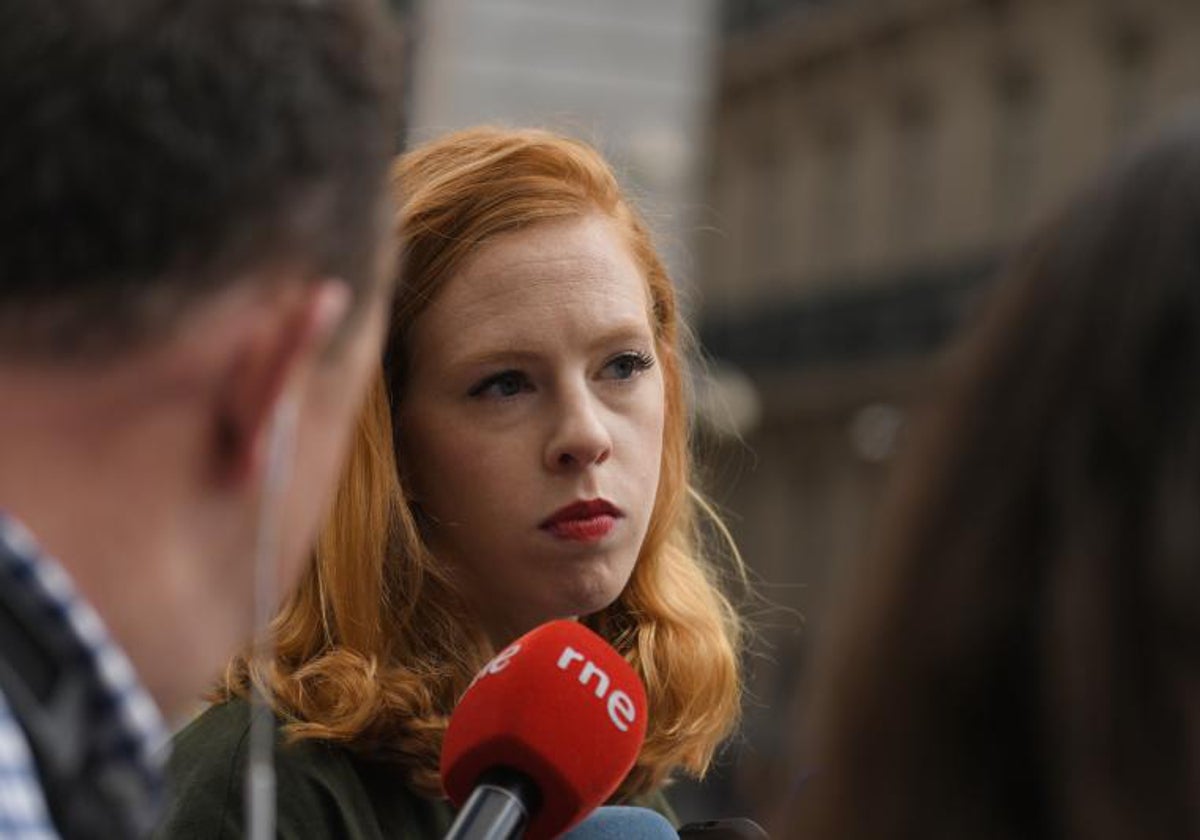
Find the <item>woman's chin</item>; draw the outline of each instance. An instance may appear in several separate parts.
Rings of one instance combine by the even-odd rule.
[[[578,620],[602,611],[616,601],[620,593],[620,589],[612,593],[603,592],[599,593],[595,592],[566,599],[560,599],[531,615],[518,624],[524,628],[517,636],[546,623],[557,620]]]
[[[489,625],[489,634],[495,643],[511,641],[536,627],[551,621],[562,619],[576,619],[599,613],[617,601],[626,583],[626,578],[600,574],[565,582],[560,580],[552,591],[545,593],[547,597],[526,603],[526,610],[511,612],[507,615],[493,615]]]
[[[621,587],[614,586],[578,594],[554,612],[556,618],[569,618],[584,617],[601,612],[616,602],[621,592]]]

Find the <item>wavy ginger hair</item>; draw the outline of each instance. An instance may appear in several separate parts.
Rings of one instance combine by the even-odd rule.
[[[404,400],[408,339],[416,321],[468,257],[492,237],[547,221],[599,213],[612,220],[646,279],[658,357],[665,383],[665,422],[660,480],[648,530],[629,583],[612,606],[582,619],[621,652],[646,683],[649,731],[638,761],[620,790],[627,797],[660,787],[676,767],[698,776],[706,771],[716,747],[732,730],[739,714],[741,625],[734,609],[721,592],[697,529],[700,514],[714,515],[692,486],[680,327],[673,287],[643,221],[623,196],[612,171],[596,151],[585,144],[544,131],[479,128],[448,135],[402,156],[394,166],[391,183],[399,204],[400,277],[383,369],[360,420],[349,461],[310,569],[275,621],[277,653],[270,669],[253,668],[255,679],[266,682],[292,739],[324,739],[403,767],[410,788],[433,797],[442,794],[437,762],[449,714],[479,668],[494,654],[481,628],[462,618],[471,614],[447,570],[428,550],[408,505],[392,430],[393,409]],[[226,680],[226,691],[244,695],[251,670],[245,658],[234,661]]]

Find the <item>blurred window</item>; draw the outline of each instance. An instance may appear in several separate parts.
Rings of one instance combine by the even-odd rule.
[[[787,281],[784,277],[785,249],[787,240],[788,210],[787,182],[783,156],[774,142],[757,150],[751,161],[752,195],[751,229],[749,240],[752,244],[751,252],[753,278],[758,289],[769,289],[781,281]]]
[[[996,86],[997,120],[995,159],[993,182],[997,226],[1002,235],[1011,234],[1027,222],[1031,209],[1034,185],[1037,181],[1040,149],[1041,109],[1039,82],[1031,68],[1021,62],[1004,65],[999,74]]]
[[[893,240],[893,253],[902,261],[926,256],[929,244],[936,191],[935,129],[933,108],[928,98],[920,93],[910,91],[901,95],[896,107],[891,202],[891,229]]]
[[[807,11],[817,11],[831,6],[846,5],[854,0],[724,0],[722,7],[722,20],[725,30],[729,32],[737,32],[761,28],[783,15]]]
[[[833,118],[828,121],[821,131],[818,143],[820,159],[816,166],[819,187],[817,191],[817,205],[814,209],[814,236],[811,241],[814,248],[819,250],[823,258],[819,262],[826,271],[833,273],[844,270],[853,255],[857,206],[856,138],[849,122],[841,118]]]
[[[1114,26],[1109,50],[1112,79],[1112,112],[1114,145],[1122,143],[1126,136],[1135,131],[1143,124],[1148,113],[1153,59],[1153,39],[1145,26],[1126,21]]]

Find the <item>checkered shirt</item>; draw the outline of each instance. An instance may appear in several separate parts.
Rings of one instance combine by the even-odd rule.
[[[50,840],[59,836],[52,827],[37,776],[29,746],[22,731],[12,716],[0,693],[0,837],[16,840]]]
[[[132,819],[143,834],[151,828],[144,815],[154,814],[162,797],[168,734],[158,709],[140,683],[126,656],[110,637],[97,613],[78,593],[62,566],[40,551],[29,532],[0,511],[0,584],[8,597],[21,598],[34,605],[44,620],[45,636],[82,675],[89,690],[87,720],[79,721],[88,771],[126,779],[125,788],[138,815]],[[0,838],[7,840],[43,840],[60,837],[52,823],[28,739],[0,692]]]

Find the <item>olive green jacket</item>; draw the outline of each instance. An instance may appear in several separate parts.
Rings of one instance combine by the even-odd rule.
[[[454,810],[446,800],[431,800],[409,791],[396,767],[383,762],[366,759],[336,745],[310,740],[285,745],[277,727],[276,771],[278,836],[287,840],[429,840],[443,837],[454,819]],[[234,700],[208,709],[175,737],[170,762],[171,797],[162,823],[153,837],[183,840],[232,840],[243,836],[244,808],[244,773],[249,727],[249,706],[244,700]],[[675,823],[675,817],[661,793],[630,803],[657,810]]]

